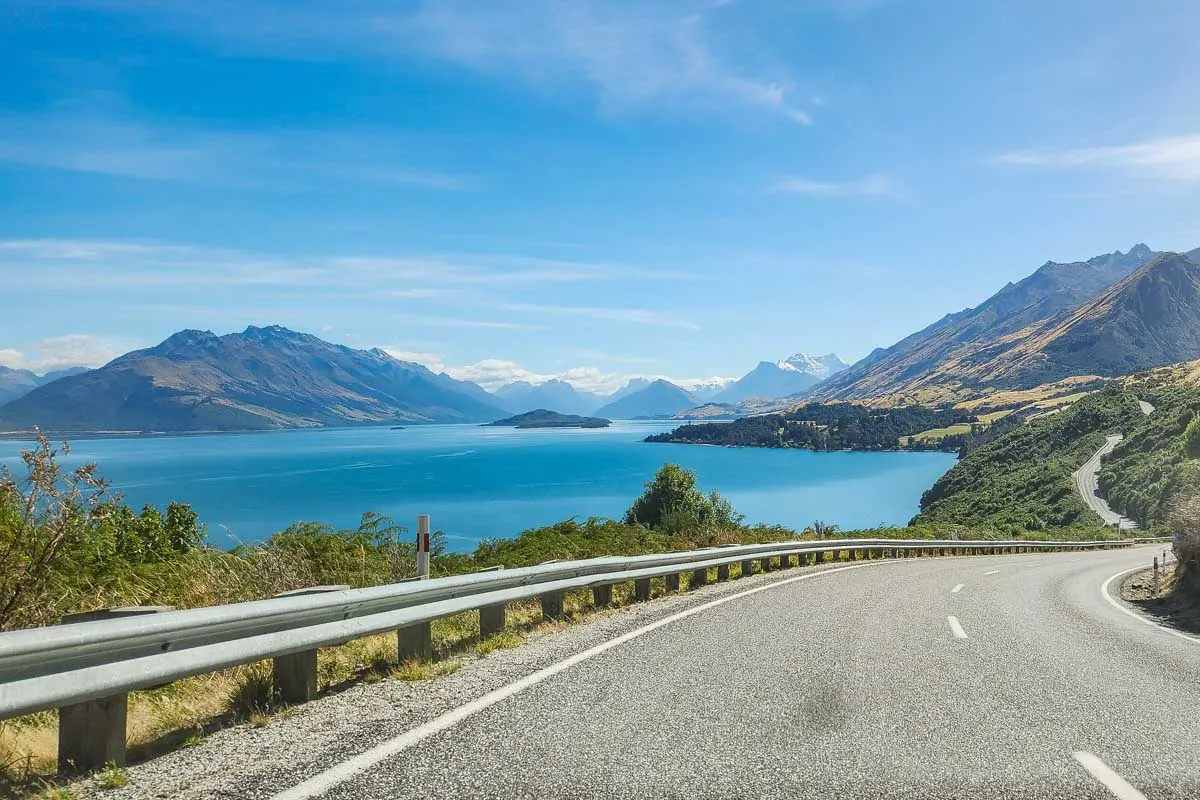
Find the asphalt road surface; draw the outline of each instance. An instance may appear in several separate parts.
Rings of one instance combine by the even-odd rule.
[[[270,779],[277,797],[380,798],[722,797],[873,798],[1197,798],[1200,790],[1200,642],[1146,623],[1102,594],[1101,587],[1117,572],[1148,564],[1157,548],[1131,550],[876,562],[832,571],[795,570],[696,592],[710,601],[689,607],[683,618],[660,618],[562,669],[553,666],[502,692],[497,702],[462,706],[413,730],[399,723],[387,736],[354,743],[353,752]]]
[[[1103,456],[1108,455],[1124,437],[1120,434],[1108,435],[1104,445],[1083,465],[1073,475],[1077,490],[1086,505],[1100,516],[1108,527],[1116,525],[1125,530],[1137,529],[1137,523],[1112,510],[1105,499],[1099,493],[1098,474]]]

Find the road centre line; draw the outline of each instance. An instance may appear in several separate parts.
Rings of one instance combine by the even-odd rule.
[[[952,588],[951,593],[958,593],[964,588],[964,584],[960,583]]]
[[[1001,571],[999,570],[993,570],[988,572],[982,573],[986,576],[987,575],[992,575],[997,574]]]
[[[958,620],[956,616],[950,616],[947,618],[950,627],[956,638],[963,639],[967,639],[968,637]]]

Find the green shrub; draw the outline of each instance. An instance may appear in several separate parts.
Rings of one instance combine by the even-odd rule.
[[[734,511],[731,504],[715,490],[706,495],[696,488],[696,474],[676,464],[667,463],[660,467],[653,479],[645,484],[645,491],[633,503],[624,516],[625,524],[639,524],[672,532],[678,532],[692,527],[708,525],[720,527],[734,527],[741,524],[744,517]]]

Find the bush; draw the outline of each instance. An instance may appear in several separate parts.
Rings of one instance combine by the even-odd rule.
[[[745,518],[734,511],[731,504],[715,490],[706,495],[696,488],[696,474],[676,464],[667,463],[660,467],[652,481],[645,483],[645,491],[629,508],[624,517],[625,524],[639,524],[672,532],[679,532],[699,526],[737,527]]]
[[[1200,585],[1200,493],[1193,491],[1182,495],[1176,499],[1168,516],[1168,526],[1172,533],[1173,541],[1173,548],[1178,564],[1178,570],[1182,580],[1186,576],[1188,584],[1195,586]]]
[[[1200,415],[1194,417],[1188,425],[1185,431],[1185,447],[1190,458],[1200,458]]]

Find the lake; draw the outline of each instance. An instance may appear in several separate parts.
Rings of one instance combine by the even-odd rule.
[[[575,516],[620,517],[663,461],[677,462],[695,471],[702,490],[719,489],[750,522],[778,523],[799,529],[817,519],[847,528],[905,524],[917,510],[919,498],[956,460],[950,453],[838,453],[642,443],[642,437],[674,427],[662,422],[618,422],[608,429],[557,429],[522,430],[464,425],[441,425],[392,430],[385,428],[347,428],[197,436],[82,439],[72,443],[71,464],[94,461],[127,503],[164,505],[173,499],[191,504],[210,528],[210,541],[218,546],[257,541],[299,519],[325,522],[341,527],[354,527],[363,511],[378,511],[415,530],[416,514],[431,514],[433,528],[445,531],[453,550],[471,550],[480,538],[505,537]],[[29,442],[1,441],[0,461],[20,476],[19,452]]]

